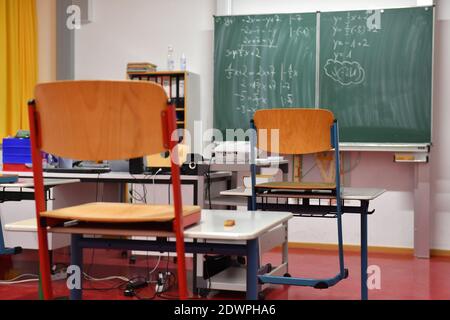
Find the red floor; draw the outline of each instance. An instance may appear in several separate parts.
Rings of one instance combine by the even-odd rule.
[[[381,289],[369,291],[369,299],[408,300],[422,299],[445,300],[450,299],[450,258],[434,258],[427,260],[416,259],[412,257],[399,255],[370,253],[369,265],[379,266],[381,271]],[[322,300],[333,299],[354,300],[360,298],[359,265],[359,255],[355,253],[346,253],[346,264],[350,271],[350,277],[329,290],[316,290],[311,288],[279,286],[266,290],[266,300],[284,299],[295,300]],[[148,267],[152,270],[158,260],[153,257],[149,257],[147,266],[147,258],[140,256],[135,265],[130,265],[127,259],[122,258],[119,251],[96,250],[93,256],[91,250],[85,250],[85,263],[89,266],[94,256],[92,266],[89,271],[92,276],[103,277],[114,275],[121,275],[129,278],[145,275]],[[308,277],[328,277],[337,273],[337,259],[334,252],[310,250],[292,249],[290,253],[290,272],[293,276]],[[0,257],[0,279],[9,279],[24,273],[37,273],[37,253],[28,251],[14,257]],[[23,299],[37,299],[38,291],[36,283],[12,285],[0,285],[0,300]],[[86,290],[83,298],[92,300],[131,299],[123,296],[123,290],[116,289],[108,291],[94,290]],[[246,294],[230,292],[212,292],[208,299],[244,299]],[[118,280],[98,283],[85,282],[85,288],[109,288],[119,284]],[[67,296],[68,292],[64,281],[57,281],[54,286],[56,296]],[[67,264],[69,258],[67,250],[61,250],[55,253],[55,263]],[[278,251],[265,255],[265,259],[277,262],[279,255]],[[153,295],[153,290],[149,288],[140,291],[140,296],[149,297]],[[175,272],[175,266],[170,259],[169,268]],[[160,265],[161,271],[166,268],[166,259]],[[169,295],[175,295],[177,290],[173,290]],[[90,267],[86,266],[85,271]]]

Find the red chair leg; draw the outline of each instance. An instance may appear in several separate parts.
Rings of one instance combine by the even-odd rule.
[[[172,163],[172,171],[173,185],[174,201],[175,217],[174,226],[176,237],[177,266],[179,290],[179,296],[182,301],[188,298],[187,280],[186,273],[185,253],[184,234],[183,222],[182,207],[181,190],[180,175],[179,177],[180,169],[176,164]]]
[[[186,300],[188,297],[187,280],[186,273],[185,252],[183,232],[180,227],[179,223],[175,222],[176,228],[176,239],[177,261],[177,269],[179,288],[179,295],[181,300]]]
[[[44,226],[39,226],[38,231],[39,253],[39,259],[41,282],[42,288],[45,300],[49,300],[53,299],[52,284],[51,275],[50,260],[48,246],[48,237],[47,228]]]
[[[171,153],[171,168],[174,205],[175,218],[173,227],[175,232],[176,238],[177,266],[179,293],[179,298],[182,300],[188,299],[188,295],[186,271],[185,255],[184,232],[183,215],[180,172],[178,152],[177,146],[178,142],[178,138],[174,138],[173,133],[176,133],[177,128],[176,125],[176,115],[174,105],[168,107],[167,111],[165,114],[166,118],[165,135],[165,144],[170,147]]]
[[[53,297],[50,268],[50,262],[48,246],[47,225],[41,223],[40,213],[46,211],[46,202],[43,177],[41,151],[39,147],[39,142],[40,140],[37,128],[37,116],[35,110],[35,101],[30,101],[28,106],[30,126],[31,147],[33,166],[33,173],[35,196],[35,201],[37,225],[39,250],[39,261],[40,267],[41,283],[44,295],[44,299],[51,300]]]

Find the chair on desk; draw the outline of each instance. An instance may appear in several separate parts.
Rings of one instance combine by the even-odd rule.
[[[340,189],[340,168],[339,135],[338,123],[331,111],[316,109],[274,109],[256,111],[251,126],[256,130],[251,140],[252,148],[252,168],[251,172],[252,182],[251,210],[264,209],[265,203],[257,204],[257,198],[267,199],[271,197],[282,197],[286,202],[290,198],[298,198],[302,200],[304,205],[309,205],[309,198],[319,198],[336,199],[336,206],[329,206],[328,212],[320,212],[319,216],[332,216],[337,218],[339,255],[339,271],[337,275],[328,279],[304,279],[263,275],[259,276],[261,283],[286,284],[304,286],[309,286],[319,289],[325,289],[348,277],[348,271],[345,267],[344,260],[342,224],[342,203]],[[288,182],[275,182],[256,185],[255,145],[261,151],[290,155],[301,155],[325,152],[334,150],[336,170],[334,182],[328,183]],[[271,141],[278,136],[279,141]]]
[[[69,81],[37,85],[35,92],[35,100],[29,103],[29,114],[31,134],[39,249],[41,280],[45,299],[52,299],[52,290],[47,239],[47,229],[68,221],[97,224],[106,228],[125,224],[137,226],[154,222],[173,222],[173,230],[176,236],[177,266],[180,299],[186,299],[188,294],[186,281],[185,256],[183,229],[187,224],[194,223],[200,219],[200,207],[182,206],[179,166],[172,161],[171,165],[173,185],[174,205],[143,205],[120,203],[93,203],[46,212],[44,193],[41,152],[45,152],[69,159],[80,159],[93,161],[131,159],[173,150],[179,141],[171,135],[176,129],[176,116],[174,107],[169,105],[167,96],[163,88],[159,85],[147,82],[113,81]],[[178,156],[174,150],[172,154],[174,161]]]

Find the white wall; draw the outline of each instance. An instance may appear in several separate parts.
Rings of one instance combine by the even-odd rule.
[[[436,38],[435,47],[435,73],[434,118],[434,145],[432,153],[431,173],[432,189],[432,196],[431,200],[432,208],[432,247],[446,249],[450,248],[450,168],[448,159],[450,159],[450,127],[447,122],[450,118],[450,91],[448,87],[450,79],[450,1],[446,0],[438,0],[437,5]]]
[[[267,1],[251,0],[231,0],[232,4],[232,15],[249,14],[282,13],[301,12],[331,11],[354,10],[376,9],[381,8],[385,9],[389,8],[412,7],[418,4],[417,0],[341,0],[294,1],[288,0]],[[430,0],[424,0],[429,5],[432,1]],[[220,1],[228,2],[228,0],[217,0]]]
[[[134,61],[147,61],[158,65],[159,70],[166,70],[167,50],[169,45],[174,46],[176,67],[178,70],[180,55],[185,52],[189,71],[200,74],[201,83],[200,87],[202,119],[207,127],[212,125],[212,97],[213,85],[212,81],[213,71],[213,16],[215,12],[216,4],[214,0],[167,0],[163,1],[151,0],[93,0],[94,23],[83,25],[81,29],[76,32],[75,41],[75,79],[126,79],[126,63]]]
[[[207,126],[212,125],[213,59],[213,32],[212,15],[235,14],[325,11],[414,6],[419,2],[415,0],[349,0],[345,1],[329,0],[305,1],[280,0],[276,1],[244,0],[168,0],[164,1],[134,0],[93,0],[95,13],[94,23],[85,26],[76,34],[76,75],[77,79],[102,78],[124,79],[126,62],[134,60],[146,60],[156,63],[164,69],[168,44],[172,44],[178,55],[185,51],[188,58],[189,70],[200,74],[202,119],[207,121]],[[409,164],[394,164],[390,153],[362,153],[360,163],[350,175],[348,183],[353,186],[384,187],[389,191],[371,205],[377,211],[369,220],[369,245],[413,248],[414,223],[413,208],[414,166]],[[434,133],[435,138],[432,156],[432,204],[433,209],[432,238],[432,247],[438,249],[450,249],[450,191],[450,126],[445,124],[450,116],[450,90],[446,87],[450,81],[450,21],[437,21],[435,107]],[[296,219],[290,224],[292,242],[336,243],[335,221],[302,219]],[[357,216],[346,216],[345,221],[345,243],[359,244],[359,222]],[[450,17],[449,0],[442,0],[438,3],[438,17]],[[348,155],[355,161],[359,154]]]

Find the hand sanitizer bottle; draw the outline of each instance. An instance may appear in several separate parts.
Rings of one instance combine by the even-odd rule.
[[[184,53],[181,55],[180,62],[180,70],[185,71],[187,67],[187,62],[186,55]]]
[[[173,71],[175,67],[175,64],[173,54],[173,47],[171,46],[168,47],[167,64],[167,68],[169,71]]]

